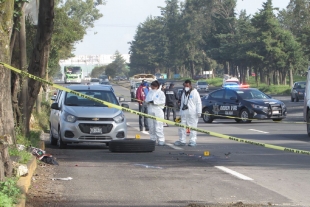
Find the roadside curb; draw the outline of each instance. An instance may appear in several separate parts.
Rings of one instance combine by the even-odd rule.
[[[19,207],[25,207],[26,201],[26,195],[31,184],[32,177],[37,167],[37,160],[33,155],[33,158],[27,163],[28,171],[28,175],[24,177],[20,177],[17,182],[17,184],[21,190],[22,192],[20,200],[20,202],[14,206]],[[45,150],[45,141],[41,140],[39,144],[39,148]]]

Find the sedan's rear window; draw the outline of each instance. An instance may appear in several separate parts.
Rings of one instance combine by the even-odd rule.
[[[95,101],[90,100],[86,98],[81,97],[71,93],[66,93],[65,100],[64,104],[70,106],[75,106],[100,107],[107,107],[106,105],[99,103]],[[77,92],[84,94],[93,98],[95,98],[111,103],[119,105],[118,104],[118,102],[113,92],[109,91],[104,91],[86,90],[82,90]]]

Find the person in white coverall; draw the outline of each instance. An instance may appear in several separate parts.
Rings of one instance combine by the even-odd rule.
[[[164,119],[164,114],[163,109],[165,105],[166,101],[166,97],[164,93],[161,89],[159,81],[155,81],[151,83],[151,89],[148,93],[146,98],[145,101],[147,103],[148,109],[148,114],[154,116]],[[161,146],[165,145],[165,139],[163,131],[163,122],[148,118],[148,123],[149,129],[150,139],[154,141],[158,141],[158,145]]]
[[[181,124],[182,124],[197,128],[198,121],[201,116],[202,110],[202,105],[200,96],[197,90],[193,88],[192,88],[190,80],[186,80],[184,84],[185,88],[183,93],[181,97],[181,103],[180,110],[181,120]],[[180,128],[179,131],[179,141],[174,142],[174,145],[179,146],[185,146],[186,144],[186,129],[184,128]],[[192,146],[192,147],[196,146],[197,134],[197,132],[193,130],[190,130],[190,140],[188,146]]]

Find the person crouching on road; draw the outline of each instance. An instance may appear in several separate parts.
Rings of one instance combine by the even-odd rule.
[[[148,106],[148,114],[159,118],[164,119],[164,114],[163,110],[166,100],[164,92],[161,89],[160,85],[158,81],[155,81],[151,83],[151,87],[145,100]],[[149,129],[150,139],[154,141],[158,141],[158,145],[161,146],[165,145],[165,139],[163,131],[163,122],[148,118],[148,123]]]
[[[185,90],[181,98],[181,106],[180,110],[181,120],[181,124],[182,124],[197,128],[198,121],[201,116],[202,110],[202,105],[200,96],[197,90],[193,88],[192,88],[190,80],[186,80],[185,83]],[[174,145],[179,146],[185,146],[186,144],[186,129],[181,127],[179,135],[179,141],[174,142]],[[190,134],[190,140],[188,146],[196,146],[197,134],[197,132],[191,129]]]
[[[145,100],[149,90],[148,88],[148,84],[147,82],[143,82],[139,88],[137,90],[136,98],[139,104],[139,112],[146,113],[147,115],[147,103],[146,105]],[[148,122],[147,118],[139,115],[139,125],[140,131],[143,131],[143,125],[144,123],[145,131],[149,131]]]

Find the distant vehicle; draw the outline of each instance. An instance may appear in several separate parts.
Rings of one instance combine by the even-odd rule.
[[[304,81],[300,81],[302,82],[295,82],[291,90],[291,100],[293,103],[295,99],[297,103],[298,102],[300,101],[298,100],[304,100],[305,89],[306,87],[306,82]]]
[[[155,76],[157,79],[167,79],[167,74],[165,73],[156,73]]]
[[[274,121],[280,121],[286,117],[287,113],[287,109],[284,103],[278,100],[274,99],[267,95],[257,89],[251,88],[224,88],[213,92],[206,96],[202,100],[202,104],[203,112],[202,117],[205,123],[212,123],[214,119],[218,119],[227,118],[224,116],[236,117],[234,120],[239,123],[250,123],[254,119],[271,119]]]
[[[100,79],[96,78],[92,78],[90,81],[90,85],[99,85],[100,83]]]
[[[65,84],[70,83],[81,83],[82,79],[82,70],[80,66],[65,66],[64,69],[64,80]]]
[[[111,85],[109,81],[101,81],[100,84],[103,85]]]
[[[103,75],[103,74],[99,76],[99,78],[100,82],[105,81],[109,81],[109,79],[107,75]]]
[[[72,143],[81,143],[85,142],[100,143],[105,143],[108,145],[111,140],[118,140],[125,139],[127,135],[127,128],[125,115],[121,110],[107,107],[106,105],[64,91],[58,91],[56,101],[51,105],[50,122],[50,143],[53,145],[57,145],[61,148],[66,148],[67,144]],[[109,102],[118,105],[120,105],[119,101],[124,101],[123,99],[118,100],[111,86],[72,85],[68,87],[70,89],[94,98]],[[123,107],[128,108],[128,104],[121,104]]]
[[[197,81],[196,85],[196,89],[199,91],[209,91],[209,87],[207,82],[205,81]]]
[[[137,101],[136,98],[136,92],[139,87],[141,84],[141,82],[136,82],[138,83],[134,83],[131,87],[130,93],[131,95],[131,100],[132,102],[136,102]]]
[[[223,85],[226,83],[231,83],[232,82],[236,83],[240,85],[239,79],[235,77],[225,74],[224,73],[223,81]]]
[[[86,81],[90,81],[91,79],[91,77],[89,76],[85,76],[84,79]]]

